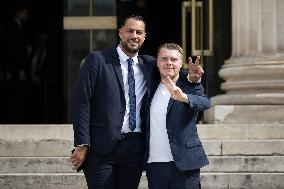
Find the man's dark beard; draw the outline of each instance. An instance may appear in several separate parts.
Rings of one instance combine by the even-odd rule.
[[[132,54],[133,54],[137,53],[140,47],[140,46],[136,49],[132,49],[127,46],[127,43],[125,43],[121,42],[122,47],[128,52]]]

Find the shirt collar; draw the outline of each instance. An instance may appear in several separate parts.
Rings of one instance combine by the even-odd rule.
[[[123,63],[127,63],[127,61],[130,57],[125,54],[119,45],[117,47],[117,51],[119,56]],[[138,64],[138,54],[137,54],[133,57],[132,58],[135,66],[136,65]]]

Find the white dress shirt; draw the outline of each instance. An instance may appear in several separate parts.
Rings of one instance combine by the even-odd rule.
[[[142,99],[146,91],[146,82],[144,78],[144,76],[138,62],[138,57],[136,54],[136,56],[132,58],[134,62],[133,68],[134,70],[135,85],[136,105],[136,129],[132,132],[141,132],[141,125],[140,110],[142,103]],[[126,107],[123,124],[121,132],[124,133],[131,132],[130,128],[129,127],[129,95],[128,90],[129,92],[128,79],[127,81],[128,75],[128,64],[127,59],[131,58],[129,57],[124,53],[120,47],[118,45],[117,50],[119,56],[121,68],[122,72],[125,97],[126,103]]]

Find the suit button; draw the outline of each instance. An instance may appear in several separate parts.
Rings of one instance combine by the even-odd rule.
[[[125,113],[122,111],[119,113],[122,115]]]
[[[169,129],[166,131],[170,132],[173,130]]]

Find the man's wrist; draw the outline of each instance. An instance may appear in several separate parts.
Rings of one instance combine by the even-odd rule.
[[[89,145],[87,144],[80,144],[75,147],[89,147]]]
[[[195,82],[190,79],[190,74],[187,75],[187,80],[191,83],[200,83],[201,81],[201,77],[196,81]]]
[[[75,148],[79,151],[87,151],[89,147],[86,145],[79,145]]]
[[[189,100],[187,95],[185,94],[184,93],[182,100],[182,102],[189,104]]]

